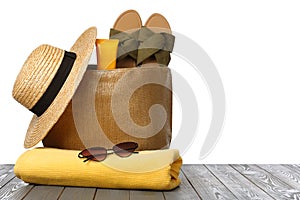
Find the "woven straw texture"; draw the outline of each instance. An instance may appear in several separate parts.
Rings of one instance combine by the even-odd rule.
[[[58,48],[48,45],[41,45],[32,52],[26,61],[18,76],[14,85],[13,93],[13,97],[24,106],[29,109],[33,107],[45,92],[59,67],[64,55],[64,51]]]
[[[39,117],[34,114],[27,131],[24,143],[24,148],[29,148],[35,145],[42,140],[57,121],[64,111],[71,99],[85,72],[93,49],[97,34],[97,31],[95,27],[91,27],[82,34],[71,48],[70,51],[76,53],[77,57],[70,73],[64,84],[56,97],[52,103],[44,113]],[[63,50],[47,45],[42,45],[34,50],[27,59],[16,79],[13,91],[13,97],[24,106],[29,109],[32,108],[46,90],[55,75],[56,72],[59,67],[63,57]]]
[[[88,147],[99,146],[110,148],[115,144],[126,141],[133,141],[139,144],[138,150],[148,150],[168,148],[171,140],[172,114],[172,86],[170,69],[158,67],[145,67],[141,68],[126,68],[106,71],[102,70],[88,70],[83,79],[71,102],[59,120],[50,131],[43,141],[44,146],[68,149],[80,150]]]

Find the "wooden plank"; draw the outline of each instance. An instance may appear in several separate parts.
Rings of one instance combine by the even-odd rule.
[[[131,190],[130,193],[130,200],[142,200],[140,199],[145,200],[164,200],[164,197],[162,192],[158,191],[149,191],[135,190]]]
[[[206,165],[207,168],[225,185],[238,199],[242,199],[244,200],[248,199],[255,200],[262,200],[273,199],[273,198],[259,188],[254,184],[247,179],[229,165]]]
[[[294,188],[285,182],[274,176],[270,173],[254,165],[232,165],[235,169],[239,171],[241,174],[245,176],[265,191],[271,196],[276,199],[284,200],[295,199],[300,199],[300,190],[298,190]]]
[[[28,185],[30,184],[25,183],[21,180],[16,177],[15,177],[2,188],[0,190],[0,199],[3,200],[18,199],[22,199],[33,187],[33,185]]]
[[[63,187],[55,186],[39,185],[35,185],[32,190],[25,196],[24,200],[42,200],[40,199],[47,200],[56,200],[59,196],[63,190]]]
[[[0,167],[0,177],[2,177],[2,175],[7,174],[8,171],[12,169],[14,165],[10,164],[1,164]]]
[[[129,200],[129,190],[125,190],[111,189],[97,189],[96,194],[94,200]]]
[[[76,187],[66,187],[60,197],[59,200],[86,200],[93,199],[96,191],[96,188],[92,188]]]
[[[300,174],[296,173],[292,170],[281,165],[269,165],[263,164],[265,165],[259,165],[257,166],[267,171],[273,175],[277,177],[285,182],[294,188],[300,190]]]
[[[15,177],[13,170],[13,165],[9,164],[5,164],[7,165],[0,165],[0,188],[2,187],[12,179]]]
[[[183,172],[181,172],[179,176],[180,180],[181,178],[181,183],[178,187],[173,190],[169,191],[164,191],[163,193],[166,200],[180,200],[184,199],[195,200],[201,199],[196,192],[193,187],[189,182]]]
[[[180,177],[182,181],[181,185],[177,188],[171,191],[159,191],[125,190],[105,189],[85,188],[69,187],[47,186],[37,186],[29,185],[14,176],[13,169],[13,165],[0,165],[0,200],[15,199],[73,199],[93,199],[97,200],[106,199],[160,199],[158,200],[167,199],[210,199],[271,199],[270,197],[277,199],[300,199],[300,165],[205,165],[183,165]]]
[[[299,165],[293,164],[287,164],[289,165],[285,164],[281,165],[283,166],[293,171],[295,171],[293,172],[299,175],[300,173],[300,169]]]
[[[230,200],[237,199],[226,187],[226,186],[221,183],[207,168],[202,165],[183,165],[182,169],[184,173],[189,181],[193,186],[202,199],[206,200],[207,199],[211,200],[216,199],[226,199]]]

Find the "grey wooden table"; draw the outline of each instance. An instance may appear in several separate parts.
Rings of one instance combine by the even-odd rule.
[[[186,200],[199,199],[209,200],[218,199],[240,199],[244,200],[249,199],[262,200],[271,199],[285,200],[288,199],[300,199],[300,165],[183,165],[180,176],[182,181],[181,185],[177,188],[171,191],[118,190],[114,189],[85,188],[75,187],[51,186],[27,184],[14,176],[13,169],[13,165],[0,165],[0,200],[9,199],[42,200],[51,200],[55,199],[64,200],[75,200],[79,199],[88,200],[90,199],[101,200],[111,199],[116,200],[120,199],[129,200],[142,199],[157,200],[168,199],[173,200],[180,199],[188,199]]]

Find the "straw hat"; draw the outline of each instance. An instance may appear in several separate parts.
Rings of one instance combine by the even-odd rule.
[[[12,95],[22,105],[34,113],[34,114],[27,131],[23,147],[28,148],[32,147],[41,141],[46,136],[49,131],[58,120],[64,111],[70,101],[80,82],[85,72],[92,52],[94,48],[97,32],[96,27],[91,27],[82,34],[71,48],[69,52],[49,45],[42,45],[38,47],[29,55],[17,77],[14,85]]]

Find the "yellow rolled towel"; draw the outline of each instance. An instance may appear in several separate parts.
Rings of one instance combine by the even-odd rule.
[[[108,156],[104,161],[100,162],[93,161],[83,162],[84,159],[77,158],[80,151],[74,150],[67,150],[51,148],[37,148],[27,151],[20,156],[17,161],[14,168],[15,175],[19,178],[28,183],[52,185],[91,187],[108,188],[133,189],[170,190],[176,188],[180,183],[179,174],[182,164],[182,160],[177,149],[173,149],[148,151],[141,151],[137,154],[133,154],[127,158],[122,158],[114,154]]]

